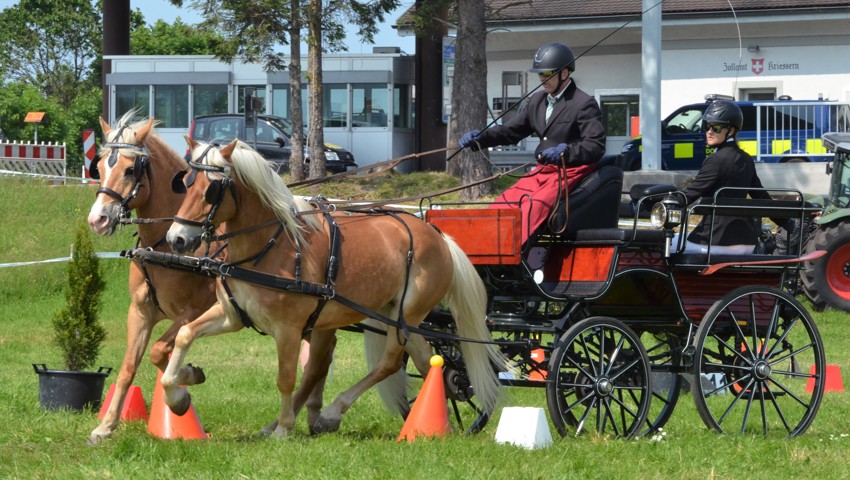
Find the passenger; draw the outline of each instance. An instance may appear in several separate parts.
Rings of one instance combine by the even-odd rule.
[[[717,100],[710,104],[702,117],[703,127],[706,133],[706,142],[709,147],[716,147],[716,151],[707,157],[692,183],[684,191],[689,205],[704,197],[711,199],[721,187],[764,188],[757,174],[752,157],[741,149],[736,140],[736,134],[741,130],[743,123],[743,112],[734,102],[727,100]],[[712,253],[745,254],[753,253],[761,230],[761,219],[754,217],[717,216],[712,223],[711,215],[705,215],[687,237],[686,251],[707,253],[710,238],[712,240]],[[721,193],[724,198],[746,198],[748,190],[728,190]],[[757,199],[771,199],[770,195],[764,190],[749,191],[749,197]],[[674,245],[678,239],[678,235],[674,240]]]
[[[523,211],[522,230],[522,244],[547,219],[553,208],[565,193],[564,179],[566,179],[566,192],[597,168],[596,164],[604,154],[606,137],[599,106],[594,98],[578,88],[571,75],[575,68],[575,57],[570,48],[560,43],[547,43],[536,51],[530,72],[537,73],[544,90],[533,94],[525,107],[520,109],[510,120],[482,131],[472,130],[465,133],[457,143],[462,149],[468,146],[474,150],[493,146],[514,144],[535,133],[540,139],[535,155],[539,164],[526,176],[502,193],[491,208],[516,208],[518,204]]]

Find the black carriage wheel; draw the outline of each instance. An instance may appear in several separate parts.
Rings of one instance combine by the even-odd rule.
[[[644,427],[651,399],[650,363],[638,335],[618,319],[604,317],[592,317],[577,322],[564,333],[553,353],[548,372],[547,401],[551,419],[558,432],[564,437],[569,432],[580,434],[587,430],[628,438],[638,435]]]
[[[664,427],[669,420],[678,401],[682,387],[683,380],[677,369],[681,364],[681,347],[677,336],[664,332],[655,333],[649,332],[643,332],[640,337],[649,359],[652,379],[652,398],[644,429],[641,433],[641,436],[653,433]]]
[[[814,419],[821,402],[824,388],[825,357],[818,329],[806,309],[790,294],[772,287],[749,286],[733,290],[710,308],[702,320],[696,335],[692,391],[698,412],[707,426],[718,431],[767,434],[772,430],[784,431],[789,437],[804,433]]]

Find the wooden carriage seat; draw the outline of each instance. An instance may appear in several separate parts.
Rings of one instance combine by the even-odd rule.
[[[562,231],[565,220],[567,220],[567,227],[561,237],[568,239],[575,239],[577,230],[596,228],[617,228],[619,218],[619,209],[623,185],[623,171],[618,167],[611,165],[604,165],[586,177],[570,192],[568,197],[569,211],[568,221],[564,203],[559,204],[552,226],[552,231]]]

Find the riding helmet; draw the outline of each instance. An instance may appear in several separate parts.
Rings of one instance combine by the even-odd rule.
[[[560,43],[547,43],[540,47],[535,54],[532,65],[529,71],[535,73],[552,71],[556,71],[565,67],[571,72],[575,70],[575,57],[571,49],[565,45]]]
[[[702,117],[704,124],[716,124],[727,125],[735,128],[736,132],[741,130],[743,123],[743,113],[739,106],[730,100],[725,100],[721,99],[713,102],[709,105]]]

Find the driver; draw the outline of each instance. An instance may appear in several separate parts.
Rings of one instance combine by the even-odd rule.
[[[736,136],[743,126],[743,114],[739,106],[730,100],[717,100],[710,104],[703,115],[702,120],[708,146],[715,147],[716,151],[707,157],[693,181],[684,190],[689,205],[704,197],[711,199],[719,189],[725,187],[764,188],[757,174],[752,157],[741,149],[736,140]],[[754,252],[761,228],[761,219],[754,217],[718,216],[712,221],[712,215],[705,215],[687,237],[686,251],[707,253],[710,238],[713,253],[746,254]],[[771,200],[770,194],[763,190],[727,190],[722,193],[724,198],[746,198],[748,193],[751,198]]]
[[[543,90],[532,95],[526,105],[517,112],[515,116],[501,125],[492,126],[484,131],[472,130],[465,133],[457,143],[460,148],[470,147],[474,150],[493,146],[515,144],[534,133],[541,140],[534,154],[539,164],[511,187],[504,191],[490,208],[515,208],[518,204],[523,211],[522,232],[522,244],[546,220],[554,206],[567,191],[597,168],[596,164],[604,154],[606,137],[599,106],[594,98],[578,88],[571,76],[575,69],[575,56],[569,47],[560,43],[546,43],[537,50],[529,71],[537,74]]]

